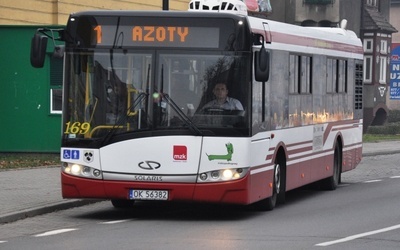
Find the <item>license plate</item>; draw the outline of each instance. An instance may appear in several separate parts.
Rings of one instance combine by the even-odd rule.
[[[168,191],[164,190],[129,190],[129,198],[133,200],[168,200]]]

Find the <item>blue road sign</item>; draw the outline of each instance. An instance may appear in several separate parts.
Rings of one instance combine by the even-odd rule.
[[[390,99],[395,100],[400,100],[400,44],[392,50],[390,64]]]

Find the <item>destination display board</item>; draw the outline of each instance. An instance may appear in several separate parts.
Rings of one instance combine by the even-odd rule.
[[[133,25],[129,26],[98,25],[92,28],[91,41],[91,45],[96,46],[110,46],[114,45],[137,46],[151,46],[174,47],[190,47],[219,48],[219,28],[213,27],[199,27],[177,26],[165,26],[143,25]]]
[[[238,32],[238,26],[234,19],[224,18],[208,18],[210,19],[192,17],[128,16],[82,15],[80,16],[71,16],[67,28],[67,33],[70,34],[73,46],[84,48],[106,48],[110,47],[115,48],[144,47],[171,48],[194,48],[217,49],[227,50],[226,48],[232,47]]]

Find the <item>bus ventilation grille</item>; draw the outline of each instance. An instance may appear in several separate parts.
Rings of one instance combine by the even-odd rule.
[[[356,110],[360,110],[363,109],[363,64],[359,63],[356,64],[355,79],[355,108]]]

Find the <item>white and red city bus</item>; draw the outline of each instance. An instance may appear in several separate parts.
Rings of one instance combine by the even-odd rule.
[[[62,194],[64,198],[89,198],[110,199],[115,207],[131,206],[136,200],[184,201],[241,204],[257,204],[262,210],[272,210],[277,203],[285,200],[285,192],[310,183],[319,182],[324,188],[334,190],[340,182],[341,173],[353,169],[362,159],[362,67],[363,51],[361,42],[353,32],[339,28],[313,28],[296,26],[248,15],[241,1],[196,1],[190,2],[190,11],[91,11],[72,14],[65,29],[54,31],[65,44],[65,48],[57,47],[58,54],[64,54],[63,129],[61,154],[62,166]],[[213,89],[217,83],[224,83],[229,96],[241,103],[242,109],[220,107],[202,108],[214,98]],[[33,39],[32,65],[42,66],[44,57],[39,49],[44,48],[48,30],[40,29]],[[218,4],[211,7],[207,3]]]

